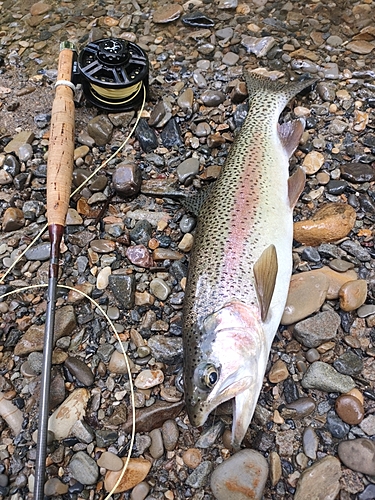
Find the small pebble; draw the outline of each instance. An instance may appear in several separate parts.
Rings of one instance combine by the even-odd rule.
[[[355,471],[374,476],[375,474],[375,442],[366,438],[360,438],[340,442],[338,446],[338,456],[345,466]]]
[[[140,372],[137,376],[134,382],[135,387],[139,389],[148,389],[161,384],[164,380],[164,373],[160,370],[152,370],[148,369]]]
[[[354,281],[350,281],[346,283],[341,287],[339,291],[340,307],[343,311],[353,311],[357,309],[364,304],[367,297],[367,280],[356,280]]]
[[[343,375],[338,372],[329,364],[320,361],[316,361],[309,367],[302,380],[302,386],[307,389],[318,389],[327,392],[336,392],[345,393],[354,388],[355,384],[352,378],[346,375]]]
[[[315,498],[320,498],[328,500],[332,500],[336,498],[340,490],[340,479],[342,474],[339,460],[332,456],[327,456],[316,462],[309,468],[302,472],[297,484],[297,488],[294,496],[294,500],[306,500],[311,496],[311,492],[314,492]]]
[[[358,399],[353,396],[346,394],[344,394],[339,396],[336,400],[335,405],[335,409],[338,415],[342,420],[348,424],[353,425],[358,425],[363,419],[364,415],[364,411],[363,406]]]
[[[183,453],[182,458],[184,462],[189,468],[194,469],[201,463],[202,459],[202,454],[200,450],[196,448],[189,448]]]

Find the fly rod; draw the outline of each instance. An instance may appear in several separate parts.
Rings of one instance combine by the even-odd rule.
[[[54,342],[54,332],[56,293],[59,268],[60,249],[70,197],[73,164],[74,146],[74,86],[71,81],[73,62],[73,45],[69,42],[63,42],[60,47],[57,81],[55,85],[56,91],[52,109],[47,168],[47,214],[50,243],[50,255],[46,317],[44,337],[44,345],[39,408],[38,435],[36,453],[36,458],[34,492],[34,500],[43,500],[46,464],[47,440],[49,409],[52,354]]]

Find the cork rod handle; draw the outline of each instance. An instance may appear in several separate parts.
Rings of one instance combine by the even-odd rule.
[[[69,203],[71,188],[74,148],[74,112],[73,89],[61,82],[57,87],[52,109],[50,133],[47,169],[47,208],[48,226],[54,225],[65,226],[65,221]],[[57,81],[59,82],[71,80],[73,58],[73,51],[68,49],[63,49],[60,53],[59,60]]]

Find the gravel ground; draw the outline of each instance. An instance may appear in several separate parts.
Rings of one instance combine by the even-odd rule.
[[[104,37],[119,37],[140,44],[150,60],[150,92],[135,138],[72,199],[62,251],[60,283],[83,290],[107,311],[128,353],[135,385],[136,437],[129,474],[117,498],[139,500],[184,499],[368,499],[375,498],[374,283],[375,158],[374,9],[372,1],[249,1],[231,0],[158,3],[149,1],[43,2],[0,0],[0,223],[0,271],[2,275],[46,224],[45,187],[50,115],[60,40],[71,40],[80,50],[86,43]],[[302,164],[307,174],[306,186],[295,209],[294,275],[282,324],[274,341],[258,407],[239,455],[230,450],[231,405],[222,405],[201,429],[192,428],[184,411],[179,374],[182,362],[182,303],[190,250],[194,237],[195,219],[171,196],[171,190],[196,191],[215,180],[246,114],[246,92],[242,77],[243,67],[275,72],[285,79],[318,76],[318,85],[296,98],[284,112],[283,120],[304,116],[307,128],[290,165]],[[53,372],[51,439],[48,450],[46,496],[65,499],[104,499],[128,451],[131,425],[130,385],[120,346],[100,311],[74,292],[59,289]],[[44,288],[36,288],[13,295],[0,303],[0,496],[14,500],[32,498],[38,399],[46,302]],[[121,145],[135,119],[134,113],[101,113],[77,93],[74,186],[78,185]],[[47,283],[49,239],[44,233],[3,281],[1,294],[25,286]]]

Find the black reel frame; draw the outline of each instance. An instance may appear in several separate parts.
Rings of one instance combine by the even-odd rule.
[[[87,100],[97,107],[112,112],[129,111],[140,107],[144,97],[144,89],[148,95],[148,78],[149,66],[148,59],[144,51],[137,45],[126,40],[114,38],[96,40],[85,46],[79,54],[73,73],[77,82],[81,83],[83,92]]]

